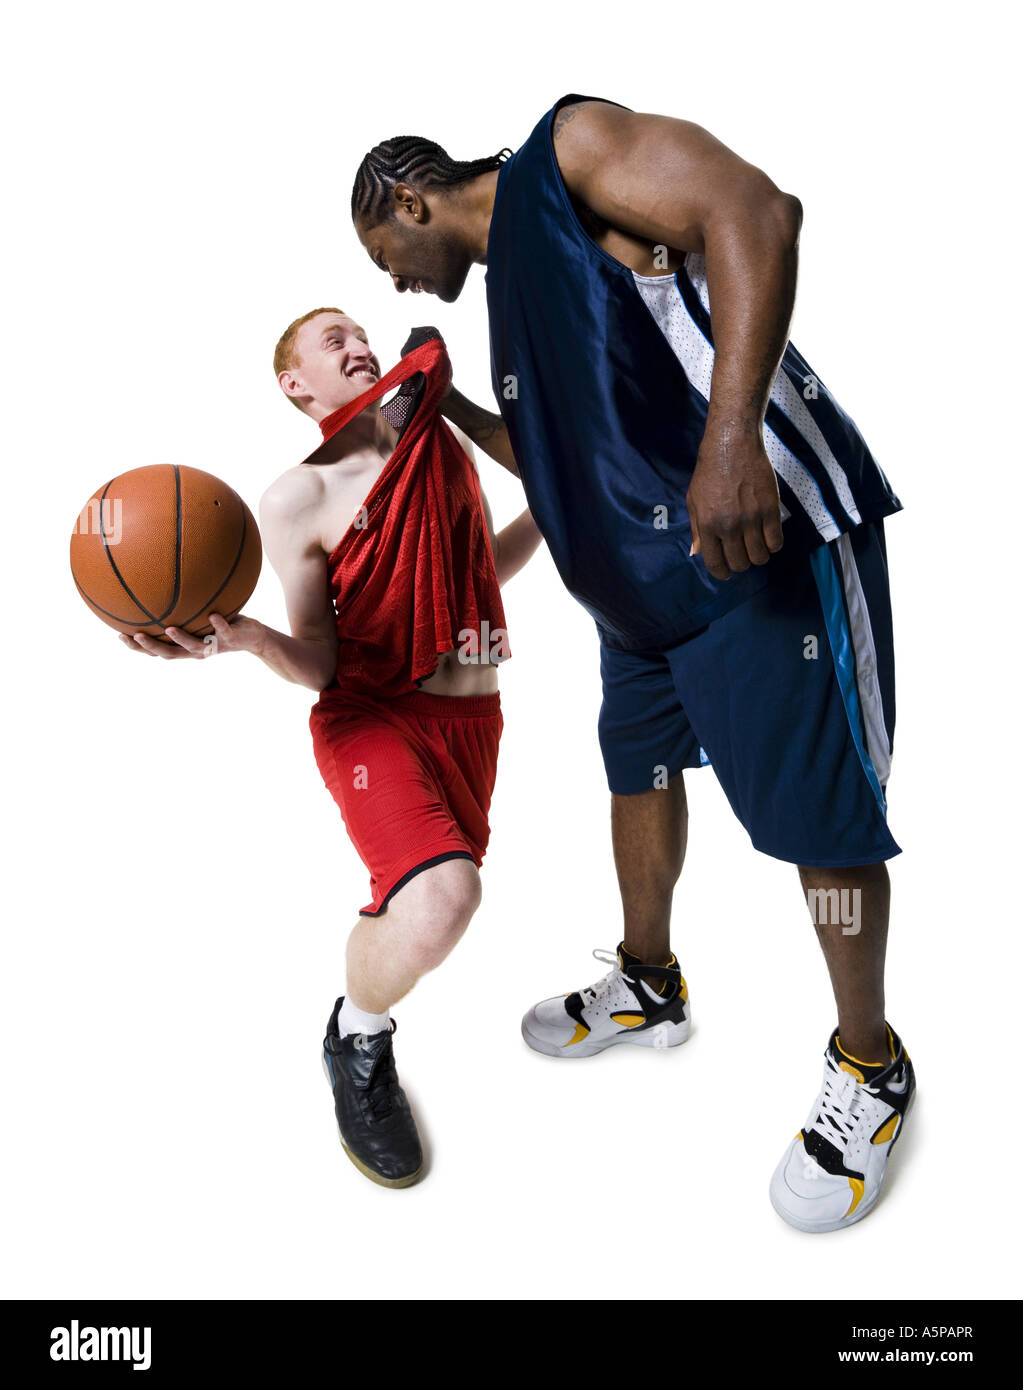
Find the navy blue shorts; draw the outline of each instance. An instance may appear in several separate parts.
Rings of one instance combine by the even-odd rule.
[[[883,523],[865,524],[801,557],[774,556],[772,582],[737,607],[669,650],[631,653],[601,643],[602,702],[599,737],[611,792],[630,795],[662,786],[682,769],[710,764],[756,849],[778,859],[807,866],[838,867],[877,863],[901,852],[888,829],[886,793],[896,721],[892,624]]]

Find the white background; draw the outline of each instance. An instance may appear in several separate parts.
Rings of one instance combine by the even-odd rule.
[[[1019,1221],[1016,1069],[1019,950],[1017,797],[1018,257],[1008,6],[655,4],[601,14],[591,5],[39,4],[7,12],[4,48],[4,464],[6,473],[5,920],[2,982],[4,1270],[6,1296],[527,1298],[1003,1296],[1020,1293],[1006,1226]],[[386,369],[414,323],[441,327],[463,391],[490,402],[483,269],[455,305],[397,297],[356,243],[347,212],[354,169],[367,147],[394,134],[425,134],[464,159],[519,145],[556,98],[571,90],[699,121],[803,200],[805,218],[793,339],[859,425],[907,508],[888,524],[900,700],[889,819],[905,853],[895,861],[887,1010],[917,1065],[920,1098],[877,1211],[851,1231],[814,1240],[784,1226],[767,1200],[770,1172],[816,1096],[834,1005],[793,869],[754,853],[709,771],[688,776],[693,828],[673,938],[694,1000],[694,1037],[667,1055],[623,1047],[573,1068],[533,1055],[519,1039],[519,1016],[536,998],[581,987],[604,973],[588,952],[620,939],[606,788],[594,730],[600,698],[595,632],[542,553],[505,594],[515,659],[501,671],[506,729],[479,915],[452,959],[396,1008],[398,1062],[433,1154],[429,1179],[406,1193],[372,1187],[343,1156],[317,1052],[343,981],[343,944],[368,883],[315,768],[306,722],[312,693],[282,683],[246,655],[170,665],[128,654],[77,598],[67,567],[68,534],[95,486],[129,467],[174,460],[222,475],[255,507],[264,486],[316,444],[316,429],[279,396],[270,366],[276,337],[299,312],[333,303],[361,318]],[[247,611],[282,627],[282,596],[268,566]],[[482,461],[498,521],[519,510],[517,484]]]

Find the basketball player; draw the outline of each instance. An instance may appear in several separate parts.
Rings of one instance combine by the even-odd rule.
[[[688,822],[682,770],[710,763],[756,849],[797,865],[833,985],[839,1024],[827,1043],[823,1086],[804,1127],[788,1144],[771,1182],[771,1199],[782,1218],[806,1232],[834,1231],[862,1218],[874,1204],[916,1085],[909,1057],[885,1018],[883,983],[889,900],[886,860],[900,852],[887,826],[885,795],[895,718],[892,635],[883,521],[901,506],[850,417],[789,341],[802,213],[800,202],[697,125],[573,94],[556,101],[517,152],[460,163],[431,141],[405,136],[375,146],[358,169],[352,196],[354,228],[367,253],[398,289],[457,299],[472,264],[485,264],[494,389],[532,512],[568,588],[590,612],[598,628],[603,697],[598,731],[612,797],[613,846],[624,911],[624,936],[610,973],[594,985],[538,1003],[522,1020],[526,1043],[553,1058],[583,1058],[620,1043],[675,1046],[690,1033],[688,990],[668,938],[672,893],[684,861]],[[453,392],[445,412],[486,449],[499,421]]]
[[[489,838],[488,815],[502,724],[495,662],[507,655],[499,587],[524,565],[540,542],[528,510],[496,535],[466,439],[461,446],[436,410],[451,377],[445,351],[435,330],[418,330],[421,341],[386,378],[361,326],[339,309],[319,309],[292,322],[276,346],[274,365],[280,389],[320,427],[325,441],[310,457],[278,478],[261,499],[262,544],[284,587],[291,636],[249,617],[211,618],[218,651],[250,651],[281,677],[321,692],[310,718],[317,761],[356,848],[370,870],[372,897],[347,941],[347,993],[336,1001],[323,1043],[342,1143],[358,1169],[384,1187],[406,1187],[421,1177],[423,1160],[417,1129],[394,1065],[390,1007],[445,958],[460,938],[481,901],[479,869]],[[211,645],[171,627],[168,646],[140,633],[123,641],[161,658],[205,657]],[[381,409],[380,397],[401,379],[400,394]],[[465,637],[487,623],[475,651]]]

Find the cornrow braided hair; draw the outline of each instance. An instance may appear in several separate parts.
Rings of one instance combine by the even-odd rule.
[[[364,158],[358,169],[352,192],[351,209],[353,221],[363,220],[371,226],[394,217],[393,190],[397,183],[406,182],[424,188],[451,189],[484,173],[498,169],[513,150],[504,148],[493,156],[467,161],[453,160],[439,144],[419,137],[401,136],[379,143]]]

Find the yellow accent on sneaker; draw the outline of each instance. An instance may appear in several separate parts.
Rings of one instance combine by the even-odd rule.
[[[841,1045],[840,1039],[836,1034],[836,1045],[843,1056],[856,1063],[861,1067],[886,1066],[887,1062],[881,1062],[877,1063],[864,1061],[853,1056],[846,1051]],[[861,1076],[860,1081],[864,1080]],[[894,1060],[894,1051],[892,1059]],[[891,1048],[891,1041],[889,1045]]]
[[[850,1177],[848,1181],[853,1194],[853,1200],[845,1215],[847,1219],[858,1205],[863,1195],[864,1189],[864,1180]]]
[[[875,1145],[886,1143],[893,1138],[899,1119],[898,1114],[894,1114],[878,1132],[873,1138],[871,1142]]]
[[[643,1014],[619,1012],[611,1014],[611,1018],[616,1022],[627,1028],[633,1028],[645,1022],[647,1017]]]

